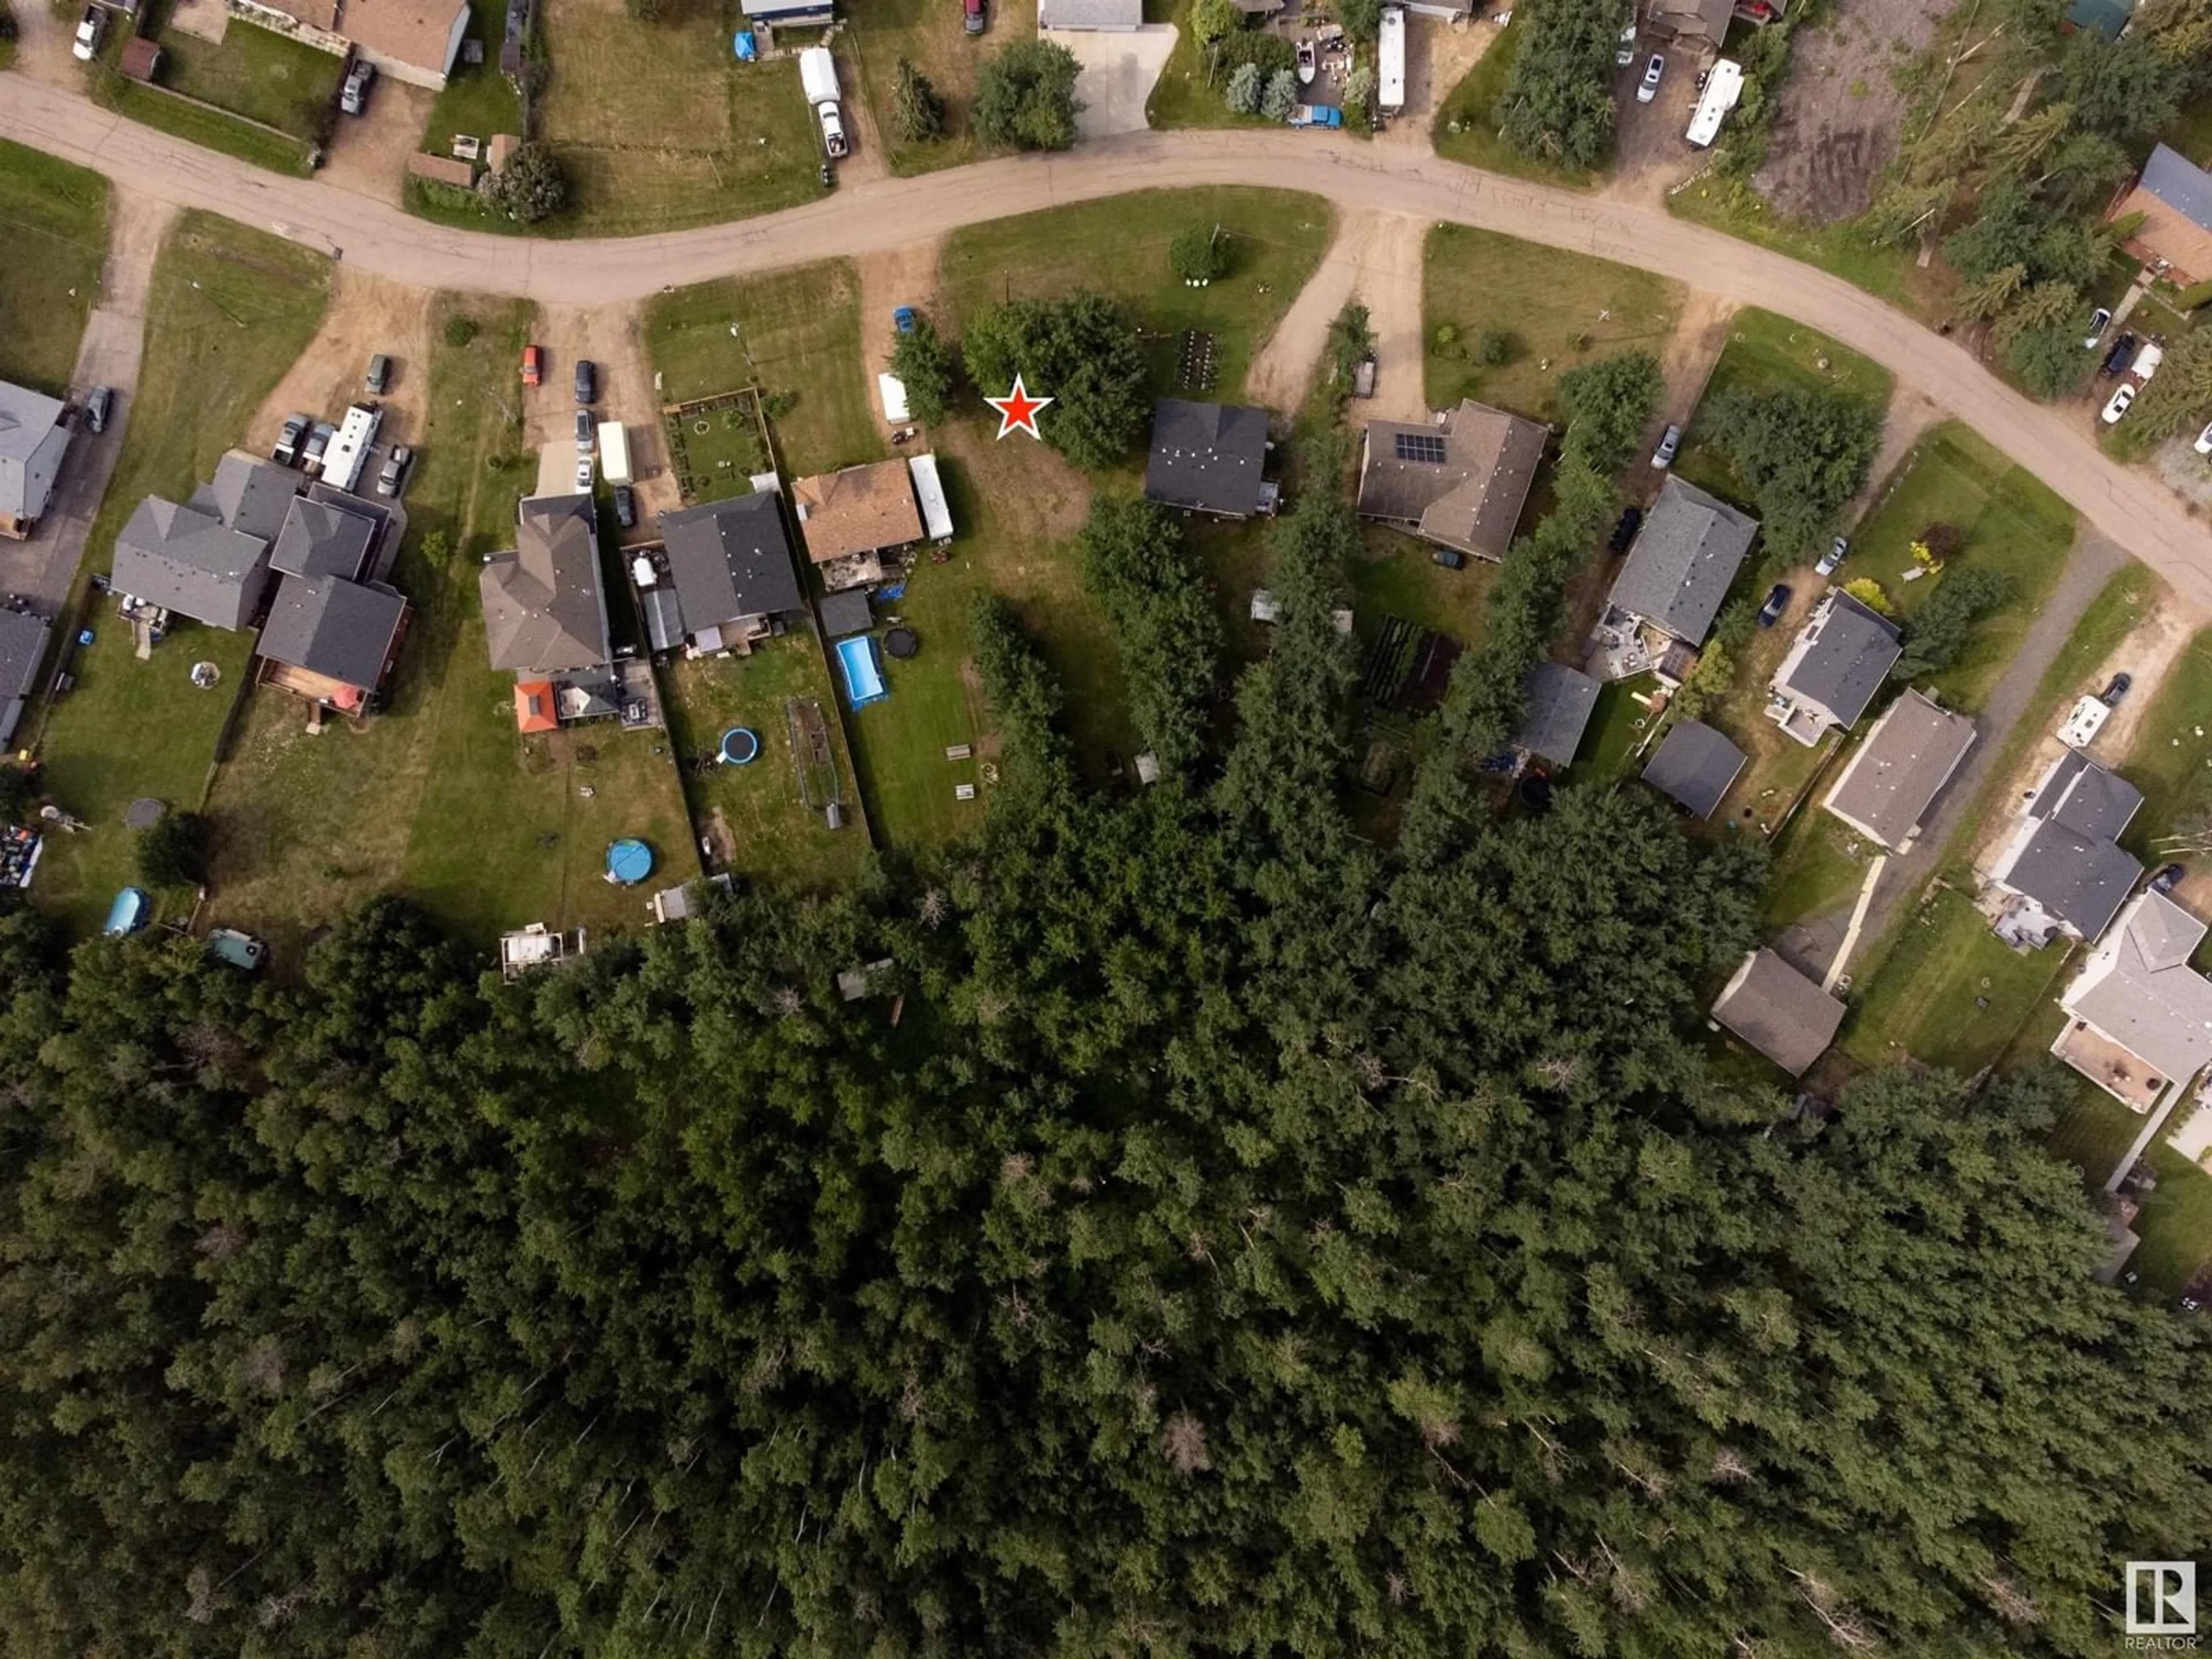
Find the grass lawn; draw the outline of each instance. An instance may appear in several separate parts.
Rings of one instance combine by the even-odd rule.
[[[881,458],[885,452],[872,416],[873,381],[861,362],[858,275],[850,260],[833,260],[752,278],[725,279],[653,297],[646,308],[646,344],[667,403],[688,401],[757,385],[774,409],[783,393],[792,401],[770,421],[778,460],[787,472],[799,476]]]
[[[1036,0],[988,0],[988,29],[980,38],[966,34],[962,8],[948,0],[872,0],[864,12],[849,15],[839,45],[843,61],[858,72],[858,84],[843,86],[849,95],[865,96],[894,173],[908,176],[974,161],[979,154],[968,125],[977,66],[983,58],[1012,42],[1036,35]],[[892,117],[891,97],[896,63],[902,58],[911,62],[933,87],[945,105],[945,137],[929,143],[909,143],[899,137]]]
[[[1435,630],[1469,647],[1480,642],[1486,631],[1487,601],[1502,567],[1485,561],[1471,560],[1456,571],[1435,564],[1429,543],[1379,525],[1362,523],[1362,555],[1348,572],[1356,623],[1364,639],[1379,635],[1384,619],[1396,617]]]
[[[1967,428],[1948,422],[1931,432],[1911,453],[1887,494],[1858,528],[1849,573],[1879,581],[1907,621],[1952,573],[1968,567],[1996,569],[2012,577],[2014,590],[2005,605],[1979,623],[1967,645],[1952,662],[1921,684],[1947,706],[1978,708],[2011,661],[2044,599],[2058,577],[2075,536],[2072,510],[2024,468],[2014,465]],[[1930,523],[1949,523],[1966,533],[1966,544],[1942,575],[1906,583],[1901,574],[1914,568],[1909,545]]]
[[[1480,59],[1441,102],[1431,130],[1437,154],[1443,158],[1489,171],[1574,188],[1589,189],[1598,180],[1599,170],[1576,167],[1523,154],[1501,141],[1495,112],[1527,32],[1509,27],[1499,33]]]
[[[163,33],[161,82],[170,89],[313,143],[333,112],[344,66],[340,58],[235,16],[229,18],[220,46],[174,28]]]
[[[2162,680],[2136,735],[2124,769],[2126,777],[2142,791],[2145,801],[2129,827],[2129,848],[2154,864],[2162,860],[2153,853],[2152,842],[2172,832],[2178,821],[2212,804],[2212,629],[2197,632]]]
[[[1704,180],[1690,188],[1668,195],[1665,204],[1671,214],[1785,254],[1831,273],[1887,301],[1922,322],[1933,324],[1947,315],[1955,279],[1939,261],[1924,270],[1917,265],[1917,244],[1885,247],[1872,246],[1850,221],[1827,227],[1797,223],[1778,216],[1749,188]]]
[[[2156,1188],[2146,1197],[2134,1226],[2142,1242],[2128,1266],[2149,1285],[2167,1293],[2177,1293],[2212,1265],[2212,1176],[2166,1143],[2163,1135],[2147,1154],[2159,1180]]]
[[[506,26],[506,0],[477,0],[471,5],[465,38],[483,43],[485,61],[474,66],[458,61],[453,73],[434,100],[422,138],[422,150],[441,155],[451,155],[452,138],[459,134],[487,139],[498,133],[521,133],[520,96],[499,70],[498,63]]]
[[[128,80],[105,64],[94,76],[94,96],[101,105],[134,121],[267,170],[300,177],[308,177],[310,143],[287,134],[264,130],[224,112],[189,103],[155,87]]]
[[[2069,956],[2057,943],[2040,951],[2016,952],[1998,940],[1965,891],[1947,883],[1928,901],[1905,915],[1871,970],[1861,969],[1856,1004],[1844,1027],[1843,1047],[1863,1064],[1883,1064],[1909,1057],[1967,1076],[1996,1060],[2057,988]]]
[[[1829,388],[1842,392],[1878,410],[1887,409],[1894,388],[1894,378],[1886,369],[1820,333],[1777,314],[1752,307],[1738,312],[1731,321],[1728,339],[1687,429],[1674,471],[1687,481],[1733,500],[1748,501],[1750,496],[1715,443],[1710,411],[1723,394],[1737,391],[1760,392],[1791,386]]]
[[[1881,851],[1836,818],[1808,802],[1774,840],[1770,879],[1762,900],[1761,920],[1769,929],[1828,915],[1849,906],[1863,884],[1867,866]]]
[[[819,136],[793,61],[737,63],[724,8],[708,0],[667,0],[658,21],[640,23],[605,0],[553,0],[541,20],[551,72],[536,110],[540,137],[550,144],[570,175],[570,206],[542,228],[558,234],[623,236],[681,229],[793,206],[818,195]]]
[[[750,657],[673,661],[661,674],[676,753],[684,758],[684,785],[694,823],[730,848],[730,869],[748,878],[820,886],[856,873],[870,847],[866,821],[854,807],[854,774],[838,720],[838,697],[819,642],[811,630],[800,629],[756,647]],[[842,828],[832,830],[822,811],[805,805],[785,706],[793,697],[818,702],[828,729],[845,810]],[[757,759],[744,767],[688,763],[713,753],[725,729],[745,726],[757,733],[763,747]]]
[[[1543,420],[1557,413],[1557,377],[1578,363],[1634,347],[1661,354],[1673,329],[1683,294],[1679,286],[1645,271],[1461,226],[1444,226],[1431,231],[1424,250],[1425,390],[1431,407],[1451,407],[1465,396]],[[1485,368],[1474,361],[1479,338],[1494,330],[1513,337],[1508,362]],[[1457,332],[1449,346],[1439,346],[1438,330],[1448,325]]]
[[[0,264],[0,317],[39,319],[38,327],[0,327],[0,379],[59,396],[67,391],[82,330],[101,276],[106,246],[111,187],[100,174],[9,142],[0,141],[0,217],[11,245],[10,257]]]
[[[1605,782],[1639,775],[1652,750],[1640,748],[1651,732],[1647,708],[1636,700],[1639,696],[1648,697],[1659,690],[1656,678],[1647,674],[1603,684],[1583,742],[1577,764],[1584,777]]]
[[[1238,395],[1254,357],[1316,267],[1333,232],[1332,213],[1324,201],[1297,193],[1233,186],[1174,191],[1152,191],[965,228],[946,240],[939,269],[951,311],[939,325],[956,337],[964,319],[1011,297],[1050,297],[1085,288],[1130,304],[1146,333],[1158,392],[1172,392],[1179,337],[1185,329],[1210,331],[1217,346],[1217,381],[1209,395],[1227,398]],[[1170,276],[1166,247],[1176,232],[1191,224],[1220,225],[1231,240],[1231,273],[1206,288],[1188,289]]]

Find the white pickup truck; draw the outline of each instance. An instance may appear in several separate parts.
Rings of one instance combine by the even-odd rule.
[[[842,121],[840,91],[832,53],[825,47],[814,47],[799,53],[799,65],[805,93],[820,123],[826,154],[834,160],[847,156],[849,148]]]

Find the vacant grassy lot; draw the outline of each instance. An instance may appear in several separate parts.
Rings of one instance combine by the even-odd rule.
[[[483,62],[474,66],[460,61],[433,105],[420,148],[438,155],[450,155],[453,137],[460,134],[487,139],[499,133],[520,134],[522,120],[520,95],[499,70],[499,58],[506,25],[506,0],[473,0],[465,38],[481,42],[484,46]]]
[[[1948,422],[1931,432],[1908,457],[1898,482],[1858,528],[1849,573],[1880,582],[1901,616],[1908,620],[1954,573],[1976,568],[2002,571],[2013,580],[2013,592],[2005,605],[1978,624],[1970,642],[1954,661],[1921,684],[1948,706],[1978,708],[2002,674],[2064,564],[2076,532],[2073,512],[2041,483],[1965,427]],[[1907,583],[1901,576],[1915,566],[1909,545],[1935,523],[1950,524],[1966,534],[1966,545],[1939,575]]]
[[[1592,358],[1632,348],[1662,352],[1683,297],[1679,286],[1642,270],[1455,225],[1431,231],[1424,255],[1425,385],[1429,405],[1443,409],[1467,397],[1545,420],[1557,412],[1556,385],[1559,374]],[[1506,361],[1491,367],[1480,362],[1483,337],[1494,332],[1508,337]]]
[[[9,244],[9,255],[0,262],[0,318],[39,319],[37,327],[0,327],[0,379],[60,396],[67,391],[85,320],[97,290],[106,247],[110,191],[106,179],[96,173],[7,141],[0,141],[0,222]]]
[[[1867,866],[1881,850],[1808,800],[1774,841],[1770,880],[1762,899],[1761,919],[1769,928],[1825,915],[1849,905],[1863,882]]]
[[[856,808],[854,773],[838,720],[840,690],[834,684],[817,639],[802,628],[757,647],[750,657],[674,661],[661,675],[670,708],[672,740],[682,763],[684,788],[695,826],[728,849],[730,869],[755,881],[824,885],[855,874],[870,848],[866,820]],[[829,732],[844,808],[842,828],[832,830],[821,811],[806,806],[791,738],[786,703],[794,698],[818,702]],[[726,766],[710,760],[723,732],[732,726],[750,727],[761,738],[761,753],[750,765]]]
[[[646,307],[646,346],[668,403],[688,401],[757,385],[769,402],[777,460],[787,472],[802,475],[880,458],[884,452],[872,415],[873,383],[861,362],[858,276],[850,260],[834,260],[753,278],[727,279],[656,296]]]
[[[2160,684],[2130,750],[2124,769],[2126,776],[2143,792],[2144,802],[2129,829],[2130,848],[2155,862],[2156,842],[2212,805],[2212,629],[2198,631]]]
[[[1497,36],[1482,58],[1441,102],[1431,131],[1439,156],[1488,171],[1576,188],[1590,188],[1600,176],[1596,170],[1577,168],[1522,154],[1500,141],[1496,111],[1526,32],[1509,27]]]
[[[1894,377],[1874,362],[1821,334],[1789,319],[1753,307],[1738,312],[1731,321],[1729,339],[1708,382],[1698,411],[1689,424],[1674,470],[1689,482],[1732,499],[1748,501],[1750,496],[1715,443],[1711,411],[1723,394],[1737,391],[1759,392],[1790,386],[1832,388],[1879,410],[1886,409],[1894,389]]]
[[[1176,191],[1152,191],[966,228],[947,240],[940,270],[951,313],[939,324],[956,336],[964,319],[1007,298],[1054,296],[1085,289],[1122,300],[1133,309],[1146,336],[1158,392],[1173,392],[1179,337],[1185,329],[1211,331],[1217,345],[1217,379],[1210,396],[1231,399],[1238,395],[1255,356],[1317,265],[1334,228],[1327,204],[1294,192],[1226,187]],[[1167,246],[1177,231],[1192,224],[1219,225],[1230,240],[1231,269],[1228,276],[1201,289],[1185,287],[1168,270]]]
[[[1010,43],[1036,35],[1036,0],[988,0],[988,28],[981,37],[965,33],[962,8],[950,0],[873,0],[865,11],[847,19],[848,27],[838,43],[842,59],[859,73],[859,84],[842,88],[866,99],[893,172],[908,176],[973,161],[978,151],[969,128],[976,66],[984,57]],[[912,144],[899,137],[893,118],[891,98],[896,63],[902,58],[913,63],[941,96],[945,108],[945,137],[930,143]]]
[[[313,143],[331,119],[344,67],[339,58],[240,18],[232,17],[220,46],[175,28],[162,35],[162,83],[179,94],[210,103]]]
[[[131,81],[104,65],[93,75],[94,95],[101,105],[131,119],[197,145],[274,172],[303,178],[310,173],[310,143],[287,133],[264,130],[223,111],[190,103],[157,87]]]
[[[796,64],[789,59],[744,65],[733,58],[729,16],[712,0],[665,0],[659,20],[647,25],[628,18],[617,0],[553,0],[541,22],[552,70],[537,112],[540,136],[553,147],[570,174],[571,205],[549,228],[557,234],[619,236],[684,228],[791,206],[818,194],[819,132],[803,97]]]
[[[2069,956],[2061,943],[2039,951],[2016,952],[1999,941],[1962,889],[1945,884],[1930,900],[1905,914],[1869,975],[1862,972],[1863,997],[1845,1024],[1842,1044],[1849,1054],[1866,1064],[1881,1064],[1909,1058],[1967,1075],[1996,1060],[2057,988]]]

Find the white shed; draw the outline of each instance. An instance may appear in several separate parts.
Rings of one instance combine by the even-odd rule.
[[[893,424],[904,423],[911,418],[905,388],[901,380],[887,372],[878,374],[879,397],[885,419]]]

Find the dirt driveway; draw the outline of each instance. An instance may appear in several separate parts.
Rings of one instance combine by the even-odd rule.
[[[1426,419],[1428,410],[1423,384],[1423,254],[1427,222],[1404,216],[1352,212],[1345,216],[1318,270],[1304,287],[1258,356],[1248,380],[1247,395],[1255,403],[1287,414],[1298,408],[1321,366],[1329,325],[1345,305],[1355,299],[1367,307],[1376,343],[1378,373],[1375,398],[1359,409],[1363,418],[1418,422]]]
[[[1503,31],[1486,21],[1478,23],[1462,20],[1452,22],[1410,15],[1407,19],[1407,100],[1403,110],[1376,135],[1376,143],[1386,147],[1414,150],[1425,155],[1432,149],[1431,129],[1437,112]]]
[[[886,369],[895,341],[894,310],[907,304],[928,315],[937,292],[939,244],[933,240],[885,252],[866,256],[857,261],[860,282],[863,367],[870,389],[871,407],[879,429],[887,435],[891,429],[875,391],[875,376]]]
[[[374,83],[365,114],[358,118],[341,116],[326,151],[322,177],[329,182],[381,201],[398,202],[406,167],[423,135],[435,94],[385,76]]]
[[[1640,40],[1632,64],[1614,70],[1616,106],[1615,160],[1601,190],[1608,198],[1662,201],[1668,188],[1701,165],[1705,153],[1690,146],[1685,136],[1698,100],[1698,78],[1711,59],[1647,35]],[[1668,64],[1653,102],[1639,103],[1636,96],[1644,67],[1654,52],[1664,54]]]
[[[307,350],[288,370],[243,439],[244,447],[265,453],[287,415],[296,410],[336,423],[349,404],[368,396],[365,378],[370,357],[380,352],[393,358],[393,380],[380,402],[386,416],[379,434],[381,441],[414,442],[422,429],[429,359],[430,291],[366,274],[341,264],[332,268],[332,295],[324,323]]]
[[[633,306],[573,307],[552,306],[541,308],[537,334],[548,359],[542,385],[525,393],[525,428],[528,440],[551,447],[566,446],[562,490],[573,487],[575,362],[581,358],[595,364],[598,401],[592,408],[597,423],[620,422],[625,427],[639,510],[637,526],[623,538],[626,542],[656,536],[655,514],[680,506],[680,493],[667,462],[659,412],[661,401],[643,342],[641,308]]]
[[[1825,19],[1797,33],[1791,45],[1793,64],[1770,135],[1768,158],[1754,177],[1755,189],[1781,214],[1823,224],[1852,217],[1870,205],[1874,179],[1896,153],[1907,100],[1894,75],[1933,40],[1947,7],[1923,0],[1834,0]]]

